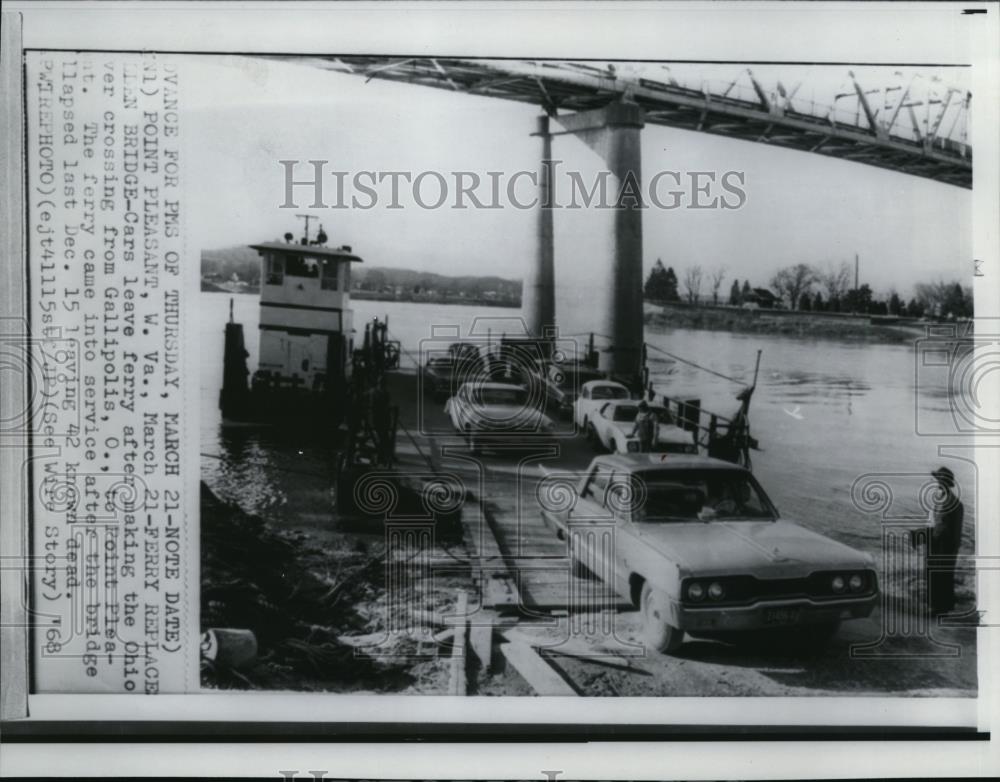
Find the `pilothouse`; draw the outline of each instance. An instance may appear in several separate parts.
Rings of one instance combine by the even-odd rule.
[[[285,241],[251,245],[263,258],[260,310],[260,356],[252,384],[300,387],[321,392],[332,386],[341,386],[349,371],[351,346],[352,314],[350,307],[350,265],[362,260],[347,246],[332,248],[326,246],[327,237],[321,226],[315,241],[308,242],[308,233],[300,244],[292,243],[290,234],[285,234]]]
[[[350,383],[353,346],[353,320],[350,305],[351,264],[363,262],[349,246],[327,247],[328,238],[321,225],[314,240],[309,238],[309,215],[306,219],[305,235],[297,243],[290,232],[281,240],[250,245],[262,258],[259,328],[259,356],[248,387],[242,325],[230,322],[226,331],[225,377],[220,403],[224,418],[238,422],[309,416],[317,413],[324,418],[338,418]]]

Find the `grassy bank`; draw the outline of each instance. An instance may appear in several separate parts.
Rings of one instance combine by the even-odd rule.
[[[202,627],[247,628],[255,634],[260,654],[251,668],[238,671],[210,664],[203,667],[203,685],[217,688],[305,689],[310,690],[373,688],[379,684],[392,690],[409,683],[400,671],[394,681],[368,659],[356,656],[352,647],[341,640],[342,634],[370,632],[370,623],[357,608],[377,590],[379,561],[355,551],[322,549],[301,532],[280,531],[256,516],[248,515],[234,505],[223,503],[203,483],[201,487],[202,559]]]
[[[872,324],[867,316],[859,316],[779,310],[745,310],[733,307],[696,306],[681,304],[654,304],[647,302],[645,306],[645,323],[667,327],[725,331],[737,333],[770,334],[811,339],[827,339],[898,344],[909,343],[925,333],[923,324]]]
[[[358,512],[337,513],[331,504],[326,516],[309,521],[302,513],[263,519],[221,499],[201,483],[201,628],[251,630],[258,646],[256,658],[236,669],[220,659],[202,661],[202,685],[214,689],[251,689],[416,694],[445,694],[449,687],[451,640],[434,637],[444,625],[441,617],[452,611],[458,589],[471,589],[467,575],[450,573],[430,579],[413,578],[424,564],[409,565],[416,554],[412,550],[387,550],[385,518]],[[456,562],[447,545],[461,539],[461,524],[441,517],[435,529],[435,546],[419,552],[429,560]],[[422,496],[404,481],[396,484],[397,511],[413,515],[423,506]],[[295,492],[299,476],[288,472],[286,489]]]

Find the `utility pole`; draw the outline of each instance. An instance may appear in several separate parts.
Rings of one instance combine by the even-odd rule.
[[[855,255],[855,270],[854,289],[857,290],[859,289],[859,256],[857,252]]]

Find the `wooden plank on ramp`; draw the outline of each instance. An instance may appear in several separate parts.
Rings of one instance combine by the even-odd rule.
[[[476,623],[470,625],[470,644],[474,653],[479,660],[481,669],[485,673],[489,673],[492,665],[492,653],[494,624],[496,617],[493,611],[480,611],[475,616]]]
[[[501,644],[500,648],[505,657],[536,692],[539,696],[576,696],[577,692],[556,670],[529,645],[520,640],[515,640]]]
[[[477,500],[478,513],[470,512],[468,503],[462,513],[463,534],[467,547],[476,558],[476,571],[474,575],[479,582],[483,606],[487,608],[516,608],[521,600],[515,579],[510,574],[506,560],[494,536],[481,500]]]
[[[466,695],[467,691],[466,660],[466,640],[468,624],[467,611],[467,593],[462,589],[458,594],[456,606],[456,614],[459,619],[459,624],[454,625],[454,636],[452,650],[449,689],[449,695]]]

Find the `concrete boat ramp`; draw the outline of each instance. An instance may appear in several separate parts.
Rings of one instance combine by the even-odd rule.
[[[463,537],[471,558],[472,577],[479,586],[481,607],[502,613],[542,619],[569,613],[574,605],[595,606],[594,600],[604,598],[599,607],[609,610],[625,609],[629,605],[605,589],[600,581],[574,567],[567,553],[567,545],[544,524],[535,492],[539,464],[581,471],[593,455],[586,443],[569,441],[560,445],[559,455],[546,448],[535,454],[521,450],[472,455],[463,439],[447,433],[448,423],[442,405],[426,399],[419,421],[407,409],[400,409],[400,432],[397,438],[397,468],[403,475],[430,471],[460,480],[467,496],[462,508]],[[394,380],[403,386],[410,377],[401,372]]]

